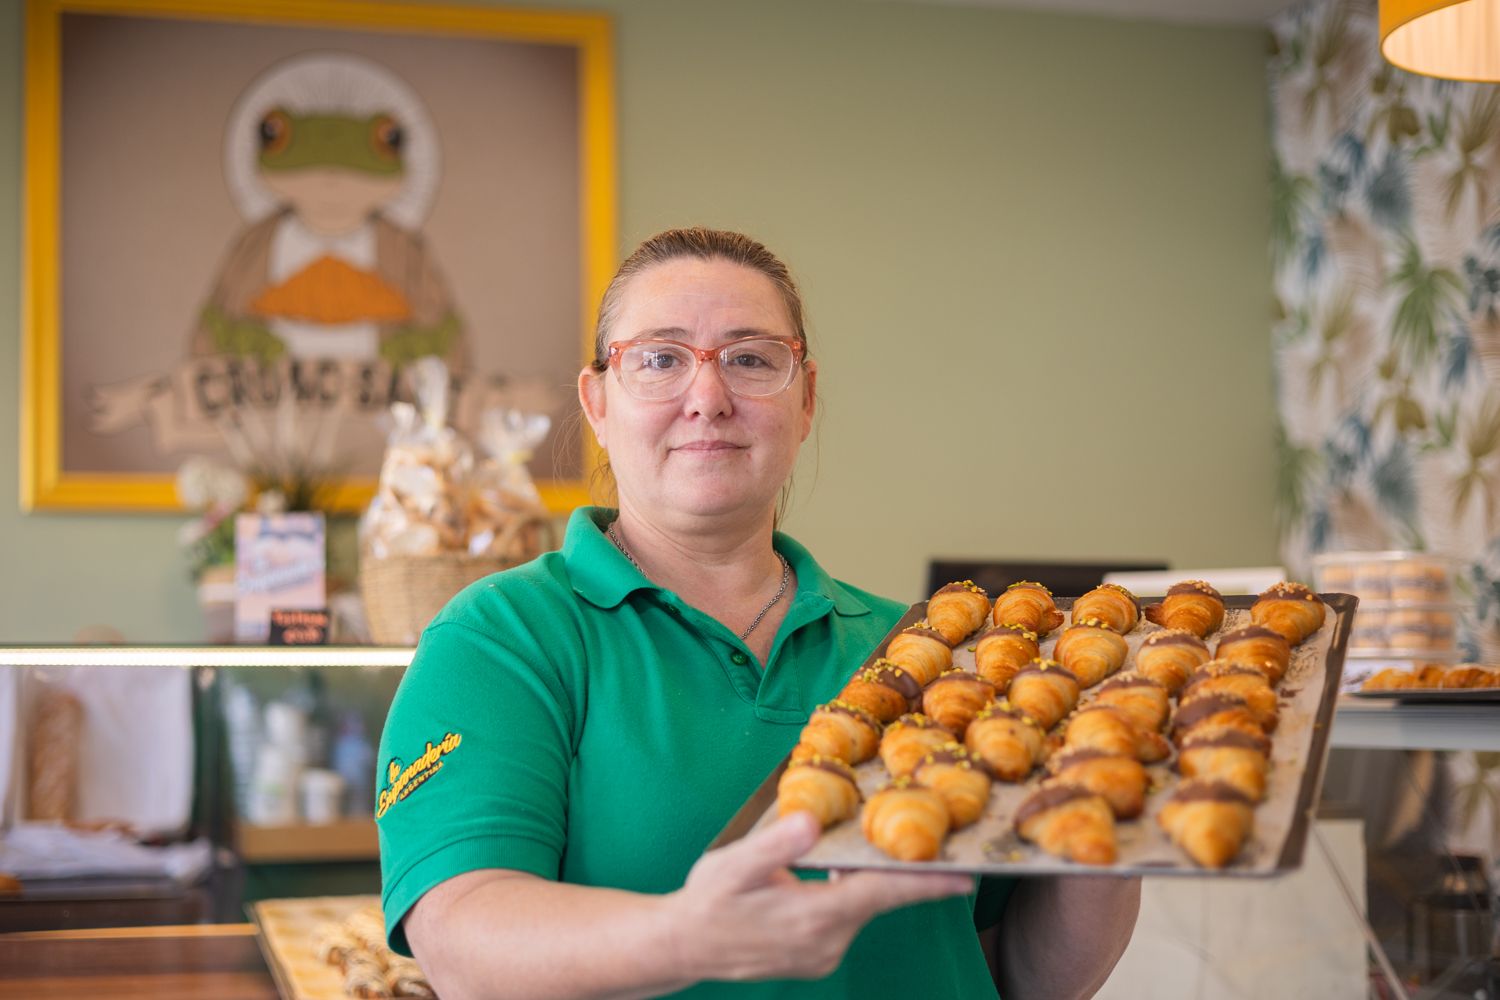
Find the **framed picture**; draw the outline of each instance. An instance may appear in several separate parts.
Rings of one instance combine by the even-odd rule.
[[[549,508],[560,511],[587,500],[584,471],[595,455],[573,401],[576,372],[591,352],[592,311],[616,262],[613,29],[607,16],[486,7],[337,0],[28,0],[25,53],[22,501],[26,509],[177,510],[173,475],[189,456],[216,456],[243,467],[271,459],[300,462],[328,482],[332,509],[359,510],[372,494],[394,402],[410,400],[409,362],[433,354],[448,362],[452,422],[474,433],[494,407],[551,416],[549,435],[531,451],[530,469]]]

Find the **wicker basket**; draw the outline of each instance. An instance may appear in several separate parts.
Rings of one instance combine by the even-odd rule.
[[[424,628],[452,597],[469,584],[485,576],[524,563],[552,546],[553,534],[550,522],[540,517],[527,519],[498,547],[505,555],[472,556],[458,552],[419,556],[364,557],[360,562],[360,588],[371,637],[379,645],[414,646]]]

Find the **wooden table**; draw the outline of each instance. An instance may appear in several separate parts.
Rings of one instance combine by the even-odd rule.
[[[55,998],[115,998],[133,1000],[278,1000],[276,987],[259,950],[252,924],[208,924],[197,925],[26,932],[0,935],[0,1000],[51,1000]]]

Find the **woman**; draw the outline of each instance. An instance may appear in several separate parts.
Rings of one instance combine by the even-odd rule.
[[[393,948],[411,948],[443,997],[646,997],[692,988],[692,996],[982,996],[1080,996],[1098,988],[1128,939],[1138,899],[1136,882],[1107,879],[974,880],[943,874],[857,873],[826,881],[796,879],[787,869],[819,836],[812,817],[798,813],[729,846],[703,855],[703,848],[791,747],[812,706],[832,696],[905,609],[831,579],[796,541],[775,532],[776,506],[814,415],[817,365],[808,358],[800,298],[785,266],[758,243],[737,234],[697,229],[664,232],[643,244],[622,266],[601,302],[594,363],[579,375],[579,400],[617,481],[618,510],[575,511],[562,550],[468,588],[429,627],[392,707],[381,749],[388,782],[379,804],[385,908]]]

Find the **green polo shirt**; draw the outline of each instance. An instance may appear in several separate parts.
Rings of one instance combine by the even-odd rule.
[[[427,628],[391,707],[381,742],[377,810],[383,879],[382,900],[392,948],[410,953],[400,921],[425,891],[458,874],[484,868],[512,869],[571,883],[662,894],[681,888],[691,866],[730,818],[792,747],[813,706],[832,697],[906,609],[830,578],[800,544],[780,533],[773,541],[797,575],[797,590],[763,668],[734,633],[641,575],[601,531],[613,512],[581,507],[571,517],[562,550],[477,582],[461,592]],[[820,982],[704,983],[683,995],[695,997],[975,997],[995,994],[974,930],[997,922],[1011,882],[984,880],[976,896],[918,905],[878,917],[857,936],[839,970]]]

